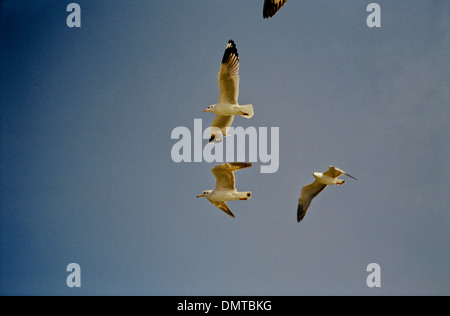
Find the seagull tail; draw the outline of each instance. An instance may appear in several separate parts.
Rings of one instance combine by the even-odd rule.
[[[241,116],[250,119],[254,114],[253,106],[252,104],[248,104],[246,105],[242,105],[240,106]]]

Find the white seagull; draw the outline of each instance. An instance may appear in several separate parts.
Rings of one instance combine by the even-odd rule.
[[[222,139],[222,135],[227,136],[227,132],[233,121],[234,115],[239,115],[250,119],[254,114],[253,107],[251,104],[243,105],[238,105],[239,85],[239,59],[236,46],[233,40],[229,40],[224,53],[220,69],[218,74],[219,94],[219,102],[216,104],[208,106],[203,112],[210,112],[217,115],[216,116],[210,128],[210,141],[220,142]]]
[[[303,187],[301,191],[300,197],[298,202],[297,217],[297,221],[300,222],[304,217],[313,199],[329,185],[343,185],[346,181],[338,178],[340,175],[345,175],[355,180],[360,181],[359,180],[340,169],[330,165],[328,171],[322,173],[316,172],[312,173],[316,180],[312,183]]]
[[[264,1],[263,14],[263,18],[266,18],[273,17],[277,12],[287,1],[288,0],[266,0]]]
[[[218,165],[211,169],[216,179],[216,185],[214,190],[206,190],[196,198],[204,197],[217,207],[235,219],[234,215],[224,201],[243,200],[247,200],[251,198],[251,191],[243,192],[237,192],[235,185],[235,179],[234,172],[240,169],[251,167],[252,163],[239,162],[234,163],[226,163]]]

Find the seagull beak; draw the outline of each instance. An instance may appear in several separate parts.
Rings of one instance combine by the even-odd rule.
[[[203,110],[203,112],[208,112],[208,109],[204,109],[206,110]]]
[[[202,195],[197,195],[196,198],[198,198],[202,197]]]

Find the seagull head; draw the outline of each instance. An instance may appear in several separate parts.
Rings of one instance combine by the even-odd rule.
[[[210,112],[214,109],[215,105],[211,105],[209,106],[204,110],[202,111],[205,112]]]
[[[198,198],[202,197],[206,197],[214,190],[208,190],[204,191],[202,194],[195,196]]]

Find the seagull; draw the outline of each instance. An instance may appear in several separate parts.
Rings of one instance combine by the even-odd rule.
[[[231,125],[236,114],[250,119],[254,114],[253,107],[251,104],[243,105],[238,105],[239,85],[239,58],[236,46],[233,40],[229,40],[225,50],[218,75],[219,95],[219,102],[216,104],[208,106],[203,112],[210,112],[217,115],[216,116],[210,128],[210,142],[220,142],[222,139],[222,135],[227,136],[227,132]]]
[[[241,169],[251,167],[252,163],[238,162],[233,163],[226,163],[218,165],[211,169],[216,179],[216,185],[214,190],[206,190],[196,198],[204,197],[221,210],[233,218],[236,218],[224,201],[243,200],[247,200],[251,198],[251,191],[243,192],[237,192],[235,185],[235,179],[234,172]]]
[[[266,0],[264,1],[263,14],[263,18],[266,18],[273,17],[277,12],[287,1],[288,0]]]
[[[343,185],[346,181],[338,178],[340,175],[345,175],[359,182],[359,180],[340,169],[330,165],[327,172],[322,173],[316,172],[312,173],[316,180],[312,183],[303,187],[299,198],[297,214],[297,221],[300,222],[304,217],[313,199],[329,185]]]

